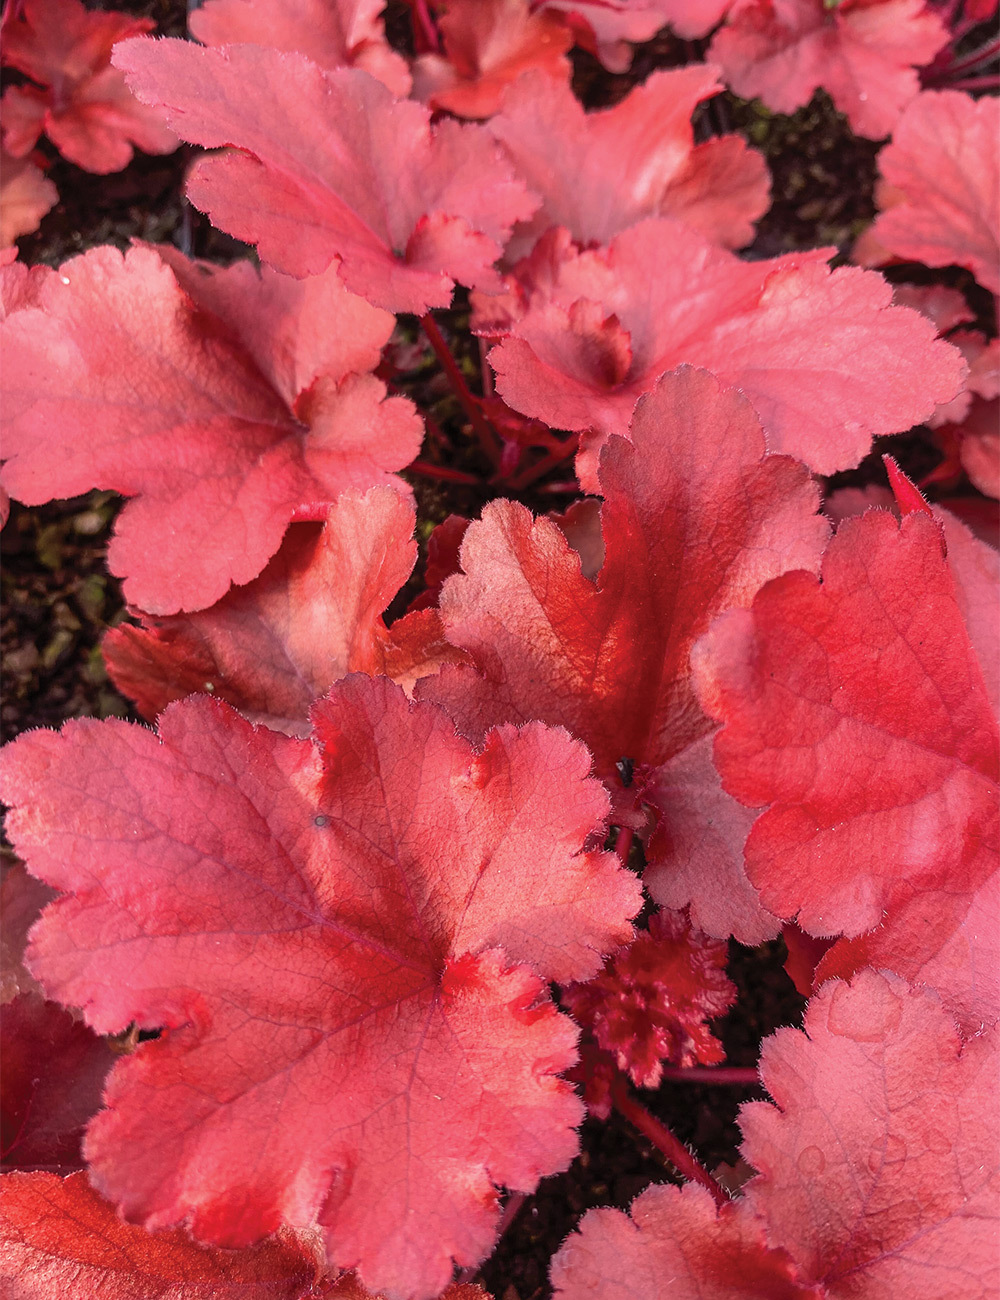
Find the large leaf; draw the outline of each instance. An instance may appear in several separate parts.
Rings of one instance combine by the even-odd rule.
[[[700,366],[745,392],[761,417],[771,450],[794,455],[822,474],[853,466],[869,451],[872,435],[906,430],[958,393],[967,368],[958,351],[936,339],[932,323],[909,309],[892,306],[891,288],[882,278],[846,268],[829,271],[823,249],[759,262],[744,262],[684,225],[664,219],[648,219],[616,236],[605,250],[564,250],[545,285],[527,287],[527,310],[509,326],[510,336],[489,353],[501,395],[514,408],[557,427],[594,432],[584,438],[577,469],[586,490],[596,490],[596,455],[608,433],[626,434],[636,401],[663,373],[684,363]]]
[[[720,788],[705,747],[713,725],[694,700],[688,665],[690,648],[718,611],[749,602],[766,578],[791,567],[817,567],[828,525],[816,515],[817,495],[804,467],[784,457],[766,457],[760,426],[746,400],[702,371],[682,370],[664,377],[654,394],[643,400],[632,427],[632,442],[612,438],[602,455],[604,562],[596,581],[583,575],[579,558],[555,523],[510,502],[493,503],[468,529],[460,552],[464,573],[445,582],[439,607],[448,639],[469,653],[477,669],[454,668],[420,684],[419,692],[446,703],[469,734],[479,736],[493,722],[538,719],[563,726],[589,744],[597,770],[628,803],[637,791],[622,788],[616,765],[624,757],[634,762],[641,792],[660,810],[667,836],[647,878],[656,898],[669,889],[671,907],[693,904],[695,924],[721,937],[735,928],[740,937],[758,943],[771,926],[743,877],[742,845],[749,819]]]
[[[525,1191],[573,1157],[581,1105],[557,1073],[574,1063],[576,1030],[551,1004],[544,981],[587,978],[603,954],[629,938],[641,891],[612,855],[582,849],[608,811],[584,746],[540,725],[494,730],[476,752],[438,707],[411,704],[392,682],[353,675],[316,707],[312,742],[253,727],[224,704],[198,696],[168,708],[158,734],[121,722],[70,722],[61,733],[31,732],[7,748],[3,768],[10,831],[36,874],[71,896],[52,905],[35,928],[28,961],[50,995],[81,1008],[97,1032],[118,1032],[131,1023],[164,1031],[113,1069],[103,1110],[87,1131],[86,1153],[97,1188],[152,1229],[188,1221],[197,1239],[232,1247],[248,1245],[285,1224],[302,1229],[320,1221],[332,1264],[357,1268],[365,1284],[398,1298],[435,1296],[451,1278],[452,1264],[473,1265],[493,1243],[499,1184]]]
[[[202,50],[187,42],[140,39],[120,43],[114,57],[140,99],[161,109],[185,140],[211,148],[233,145],[235,152],[199,161],[189,178],[188,197],[225,231],[256,244],[263,261],[289,274],[303,276],[325,271],[336,258],[346,286],[380,307],[419,313],[450,302],[454,282],[488,288],[496,282],[492,267],[514,222],[529,217],[537,203],[514,177],[485,128],[446,120],[432,127],[429,110],[409,100],[395,100],[383,84],[360,70],[323,70],[304,56],[248,45]]]
[[[132,498],[118,520],[108,555],[112,571],[125,578],[125,594],[132,603],[157,615],[202,608],[221,597],[232,583],[246,583],[261,573],[297,512],[313,519],[345,490],[389,482],[406,489],[393,474],[417,455],[422,424],[406,398],[385,398],[385,387],[370,374],[393,327],[392,317],[346,291],[333,272],[302,282],[243,263],[212,271],[175,253],[139,247],[123,256],[112,248],[95,249],[40,281],[29,304],[11,313],[3,327],[5,429],[3,483],[14,498],[32,505],[102,487]]]
[[[809,573],[790,573],[762,588],[751,609],[726,613],[695,648],[696,677],[703,706],[725,725],[714,744],[724,787],[749,807],[769,806],[756,822],[746,844],[747,869],[766,906],[817,936],[874,934],[858,942],[879,963],[938,986],[968,1026],[998,1017],[997,984],[992,972],[993,927],[982,923],[996,884],[998,731],[991,695],[964,621],[963,606],[976,616],[976,637],[988,641],[980,595],[961,596],[944,556],[939,525],[920,511],[899,523],[886,512],[873,511],[842,524],[824,559],[821,581]]]

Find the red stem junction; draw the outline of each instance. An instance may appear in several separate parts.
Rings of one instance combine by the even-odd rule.
[[[483,415],[479,399],[472,393],[433,316],[428,313],[420,317],[420,324],[430,344],[471,424],[483,452],[494,467],[498,466],[502,449],[500,439]]]

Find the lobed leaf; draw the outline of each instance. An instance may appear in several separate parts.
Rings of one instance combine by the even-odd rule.
[[[411,461],[420,446],[421,423],[407,399],[385,397],[385,386],[368,374],[392,328],[392,318],[344,290],[334,272],[303,283],[244,264],[211,271],[176,254],[138,246],[123,256],[112,248],[96,248],[40,281],[29,304],[13,312],[3,325],[5,433],[3,483],[15,498],[32,505],[100,487],[132,498],[119,517],[109,551],[109,568],[124,579],[127,599],[155,615],[204,608],[237,584],[255,579],[278,548],[288,523],[299,511],[312,518],[346,489],[401,482],[391,474]]]
[[[78,1006],[97,1032],[118,1032],[130,1023],[163,1031],[112,1070],[102,1111],[87,1131],[86,1154],[97,1188],[152,1230],[189,1222],[196,1239],[241,1248],[286,1225],[322,1227],[330,1262],[396,1299],[437,1296],[451,1277],[452,1264],[473,1265],[490,1249],[496,1223],[497,1184],[525,1191],[573,1157],[581,1106],[557,1074],[574,1062],[575,1028],[550,1003],[544,980],[586,978],[599,967],[601,955],[632,936],[628,919],[639,907],[639,885],[607,854],[583,851],[584,840],[606,815],[607,800],[581,744],[541,725],[495,730],[477,753],[432,704],[412,705],[392,682],[353,674],[316,707],[311,742],[253,727],[225,705],[198,696],[172,706],[161,716],[159,736],[128,723],[83,721],[23,736],[4,752],[4,798],[14,806],[8,826],[36,874],[69,895],[50,907],[34,931],[29,962],[51,996]]]
[[[431,127],[429,110],[409,100],[395,100],[383,84],[358,69],[324,71],[304,56],[248,45],[202,50],[186,42],[140,40],[119,43],[114,58],[143,102],[156,105],[188,141],[212,148],[228,146],[234,151],[197,162],[188,184],[188,195],[221,229],[257,245],[263,262],[300,278],[325,271],[335,259],[346,286],[379,307],[419,313],[449,304],[454,283],[493,288],[493,265],[515,221],[528,218],[537,204],[511,172],[483,127],[446,121]]]

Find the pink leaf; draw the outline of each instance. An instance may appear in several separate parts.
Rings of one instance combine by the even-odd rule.
[[[314,710],[314,742],[254,729],[224,704],[196,697],[167,709],[158,735],[124,722],[69,722],[60,735],[34,731],[7,748],[4,767],[10,830],[39,876],[71,896],[52,905],[34,931],[31,965],[50,993],[79,1006],[96,1030],[162,1026],[163,1034],[117,1065],[85,1145],[94,1180],[131,1217],[156,1230],[189,1219],[194,1236],[209,1243],[243,1247],[277,1229],[321,1224],[332,1265],[357,1268],[364,1284],[402,1298],[436,1296],[450,1279],[453,1264],[474,1265],[492,1245],[498,1184],[525,1191],[573,1157],[581,1105],[556,1075],[573,1063],[575,1031],[549,1001],[544,981],[588,978],[606,952],[632,937],[627,918],[639,908],[639,884],[607,854],[582,850],[608,809],[583,745],[540,725],[494,731],[476,752],[439,708],[413,704],[389,681],[352,675]]]
[[[508,261],[529,252],[536,240],[549,226],[564,226],[580,243],[602,243],[648,216],[667,216],[687,222],[713,241],[735,248],[751,241],[754,221],[764,213],[769,203],[768,173],[762,157],[733,135],[695,146],[690,116],[697,105],[721,90],[714,67],[697,64],[655,73],[612,108],[587,114],[567,86],[536,74],[524,76],[505,94],[502,111],[489,126],[531,191],[541,196],[544,204],[528,224],[518,227],[507,251]]]
[[[1000,1149],[994,1091],[998,1065],[995,1033],[962,1044],[951,1021],[932,994],[915,992],[894,977],[863,970],[849,985],[836,980],[825,984],[807,1008],[804,1030],[781,1029],[763,1044],[761,1076],[777,1105],[752,1101],[741,1110],[745,1157],[762,1172],[744,1189],[750,1208],[765,1221],[769,1244],[785,1249],[806,1276],[823,1285],[831,1300],[880,1295],[988,1300],[1000,1281],[995,1246]]]
[[[689,681],[689,648],[719,609],[748,602],[765,578],[790,566],[817,565],[828,526],[815,513],[818,498],[804,468],[784,458],[765,457],[762,432],[746,400],[701,371],[683,370],[666,376],[638,410],[630,443],[613,438],[601,457],[605,562],[595,583],[587,578],[557,525],[510,502],[494,502],[468,530],[461,551],[464,574],[448,579],[441,594],[441,614],[448,639],[468,652],[480,673],[454,668],[421,683],[418,693],[444,701],[470,735],[480,736],[491,723],[541,718],[579,735],[594,752],[596,771],[625,797],[615,767],[623,756],[655,771],[636,777],[671,828],[674,804],[655,795],[659,772],[681,762],[713,729],[696,704]],[[657,900],[674,871],[691,871],[691,893],[670,899],[676,909],[697,898],[695,924],[725,936],[732,924],[757,943],[771,925],[742,879],[743,809],[728,820],[699,814],[696,796],[681,815],[688,820],[677,857],[655,855],[649,883]],[[719,788],[706,753],[699,784],[716,787],[712,805],[733,803]],[[732,825],[736,836],[724,865],[720,864],[716,838]],[[705,821],[717,822],[711,836]]]
[[[782,917],[795,917],[810,934],[858,936],[879,926],[873,937],[859,941],[860,951],[914,978],[943,951],[934,982],[967,1023],[997,1015],[996,982],[989,973],[990,927],[978,928],[989,880],[996,873],[997,723],[982,672],[964,623],[962,602],[944,556],[937,522],[916,511],[899,524],[888,514],[875,511],[842,524],[824,559],[822,582],[805,573],[789,574],[763,587],[750,610],[725,614],[695,649],[693,659],[702,704],[725,725],[714,746],[725,789],[750,806],[770,805],[755,824],[746,845],[747,871],[767,907]]]
[[[489,354],[501,395],[516,409],[556,427],[595,431],[584,439],[577,470],[586,489],[596,490],[596,455],[608,433],[626,434],[636,401],[667,371],[683,363],[701,366],[746,393],[762,420],[771,450],[794,455],[822,474],[859,463],[875,435],[908,428],[958,392],[966,369],[959,354],[935,338],[932,325],[912,310],[891,306],[891,288],[878,277],[864,277],[845,267],[830,273],[821,250],[762,262],[742,262],[686,227],[662,220],[647,220],[615,237],[607,250],[568,253],[557,266],[551,286],[529,297],[527,312],[510,326],[511,336]],[[613,316],[630,340],[631,360],[623,374],[594,365],[604,346],[599,323]],[[589,303],[586,320],[575,303]]]
[[[410,91],[410,73],[405,59],[388,45],[380,17],[385,0],[283,0],[278,7],[264,0],[208,0],[189,14],[189,28],[193,36],[204,45],[217,46],[248,43],[305,55],[322,68],[360,67],[382,82],[395,94],[403,97]]]
[[[407,685],[461,654],[445,643],[437,614],[429,610],[386,627],[381,616],[409,576],[416,558],[413,503],[388,486],[343,494],[329,511],[325,524],[292,524],[280,551],[256,581],[232,590],[217,604],[195,614],[145,620],[143,628],[122,625],[106,633],[102,647],[110,676],[120,690],[135,701],[141,713],[152,721],[170,702],[193,692],[209,692],[233,705],[256,722],[302,735],[307,730],[310,705],[348,672],[384,673]]]
[[[633,1202],[629,1215],[607,1208],[590,1210],[553,1260],[551,1274],[556,1300],[763,1300],[823,1300],[823,1293],[796,1280],[796,1271],[784,1253],[768,1249],[762,1227],[739,1201],[718,1208],[707,1191],[694,1184],[650,1187]]]
[[[167,128],[160,113],[139,103],[127,89],[123,76],[109,65],[115,42],[152,30],[154,21],[119,12],[89,10],[78,0],[22,0],[20,18],[4,22],[3,62],[27,74],[44,89],[29,85],[8,87],[0,106],[5,150],[21,158],[29,154],[43,131],[66,159],[89,171],[103,174],[119,171],[131,162],[134,145],[153,154],[170,153],[178,146],[177,137]]]
[[[428,109],[407,100],[396,101],[380,82],[358,70],[324,71],[302,56],[254,46],[200,49],[186,42],[143,40],[120,43],[114,56],[142,101],[157,105],[186,140],[212,148],[231,145],[233,152],[200,160],[190,175],[188,197],[227,232],[257,244],[261,259],[280,270],[301,277],[324,271],[337,258],[344,284],[379,307],[419,313],[449,303],[456,278],[471,286],[494,287],[492,266],[515,221],[528,218],[537,203],[513,177],[484,128],[445,120],[432,128]],[[423,232],[427,224],[438,236],[428,239]]]
[[[883,181],[880,205],[884,209],[855,249],[855,259],[865,264],[879,263],[893,256],[937,267],[955,264],[968,268],[987,289],[1000,294],[1000,171],[995,144],[1000,123],[1000,107],[996,98],[988,95],[976,101],[958,90],[922,93],[908,107],[878,160]]]
[[[949,39],[943,18],[923,0],[846,0],[830,5],[821,0],[738,0],[730,10],[726,25],[713,38],[708,57],[721,65],[725,79],[735,93],[747,98],[760,97],[773,112],[790,113],[808,103],[817,88],[824,87],[857,134],[879,139],[892,133],[902,110],[920,89],[915,68],[928,64]]]
[[[469,118],[487,118],[497,111],[506,88],[533,68],[542,79],[566,85],[572,68],[565,54],[572,43],[572,34],[556,15],[531,10],[528,0],[445,0],[437,23],[443,37],[444,53],[425,53],[416,59],[413,69],[415,96],[435,107]]]
[[[43,217],[58,201],[59,196],[55,184],[45,177],[40,168],[27,158],[13,158],[5,152],[0,152],[0,248],[8,248],[19,238],[37,230]]]
[[[153,614],[202,608],[222,596],[231,584],[251,581],[276,551],[289,521],[304,506],[314,513],[347,489],[388,482],[420,449],[421,424],[408,400],[388,398],[380,381],[360,372],[375,365],[393,324],[391,317],[345,291],[333,272],[303,283],[243,264],[210,271],[181,257],[140,247],[124,255],[105,247],[68,262],[39,287],[33,305],[13,313],[4,325],[5,485],[16,499],[34,504],[100,487],[134,498],[120,515],[109,551],[109,567],[124,578],[128,600]]]

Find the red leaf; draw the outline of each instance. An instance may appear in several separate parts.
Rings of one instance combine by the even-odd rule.
[[[482,677],[467,669],[448,669],[420,684],[419,694],[444,701],[470,735],[479,736],[493,722],[536,718],[564,726],[590,746],[598,774],[622,792],[615,765],[624,756],[657,770],[642,777],[646,792],[672,830],[675,804],[659,794],[713,728],[694,701],[687,662],[691,646],[717,610],[748,602],[765,578],[790,566],[817,565],[828,526],[815,515],[817,497],[805,469],[785,458],[765,457],[762,432],[746,400],[702,372],[685,370],[668,375],[638,409],[631,443],[613,438],[602,453],[604,563],[596,583],[588,579],[557,525],[510,502],[493,502],[469,528],[460,553],[465,574],[447,580],[441,595],[441,615],[448,638],[470,654]],[[773,929],[742,879],[742,842],[749,819],[735,804],[736,837],[720,862],[719,845],[698,805],[715,784],[714,802],[733,805],[718,787],[706,749],[697,795],[679,816],[696,819],[685,845],[691,856],[655,860],[648,881],[657,900],[675,871],[690,872],[691,892],[669,902],[676,909],[694,899],[694,924],[719,936],[733,924],[754,943]]]
[[[550,287],[531,296],[526,313],[511,325],[511,336],[489,353],[502,397],[514,408],[560,428],[596,431],[584,440],[577,471],[586,490],[596,490],[596,455],[607,433],[626,434],[636,401],[665,372],[685,362],[710,370],[724,383],[740,387],[761,415],[770,449],[794,455],[822,474],[854,465],[868,452],[872,435],[907,429],[958,392],[966,368],[958,353],[934,338],[933,326],[915,312],[891,306],[891,287],[878,277],[859,276],[848,267],[829,272],[823,250],[760,262],[744,262],[678,223],[650,219],[616,236],[606,250],[567,253],[554,272]],[[603,348],[599,323],[613,315],[630,342],[631,362],[623,376],[595,368],[595,354]],[[578,301],[587,300],[589,316],[570,313]]]
[[[1000,1005],[1000,947],[994,919],[1000,912],[1000,877],[993,875],[969,895],[950,888],[924,890],[887,917],[876,930],[853,940],[841,939],[819,965],[818,980],[836,975],[848,977],[865,966],[891,967],[913,983],[924,983],[940,991],[965,1032],[975,1033]],[[1000,646],[996,634],[997,597],[1000,592],[1000,558],[995,549],[979,541],[949,512],[936,507],[934,513],[947,542],[948,566],[955,581],[955,593],[994,713],[1000,715]]]
[[[997,431],[1000,424],[1000,403],[995,399],[988,401],[978,401],[974,399],[968,416],[959,429],[961,439],[959,451],[962,465],[972,484],[982,493],[995,499],[1000,498],[1000,436]]]
[[[55,184],[45,177],[40,168],[27,158],[17,159],[0,150],[0,248],[7,248],[22,236],[37,230],[43,217],[58,201],[59,196]]]
[[[219,603],[200,613],[145,620],[142,628],[121,625],[104,636],[103,650],[110,677],[151,721],[171,702],[193,692],[210,692],[238,708],[255,722],[299,734],[307,732],[310,705],[348,672],[384,673],[407,686],[461,654],[445,642],[436,613],[429,611],[386,627],[381,615],[410,575],[416,556],[413,503],[390,487],[380,487],[363,494],[348,491],[331,507],[325,524],[293,524],[278,554],[254,583],[231,590]]]
[[[822,1292],[796,1281],[796,1271],[785,1254],[767,1248],[762,1227],[739,1201],[718,1207],[708,1192],[695,1184],[650,1187],[633,1202],[629,1216],[613,1208],[591,1209],[552,1261],[551,1274],[556,1300],[762,1300],[822,1300]]]
[[[87,170],[102,174],[121,170],[132,160],[133,145],[153,154],[171,153],[179,140],[166,126],[161,114],[140,104],[127,89],[123,75],[110,66],[111,49],[117,41],[153,30],[154,21],[115,11],[91,11],[77,0],[22,0],[19,19],[4,21],[3,63],[17,68],[42,86],[10,86],[4,94],[0,110],[6,151],[19,157],[29,154],[43,131],[66,158]]]
[[[237,1252],[208,1249],[192,1242],[182,1230],[154,1235],[120,1220],[112,1205],[98,1197],[81,1172],[63,1180],[49,1173],[4,1175],[0,1200],[0,1279],[15,1288],[7,1294],[20,1300],[135,1300],[243,1300],[307,1300],[319,1270],[309,1246],[288,1233],[253,1248]]]
[[[626,950],[609,958],[603,970],[588,982],[567,986],[560,999],[580,1025],[589,1030],[602,1050],[613,1055],[618,1069],[629,1074],[636,1086],[654,1088],[660,1085],[663,1063],[686,1068],[698,1064],[719,1064],[725,1056],[722,1046],[708,1030],[707,1020],[724,1014],[736,998],[736,990],[725,974],[727,946],[693,929],[682,915],[662,910],[650,918],[649,927]]]
[[[4,767],[10,829],[38,876],[73,895],[50,907],[33,932],[32,966],[50,994],[82,1007],[93,1028],[165,1027],[111,1072],[103,1110],[88,1130],[86,1153],[96,1184],[130,1216],[158,1229],[189,1219],[195,1237],[218,1245],[245,1246],[279,1227],[322,1225],[331,1262],[397,1297],[431,1297],[444,1288],[456,1263],[475,1264],[490,1247],[496,1223],[496,1183],[525,1191],[573,1157],[580,1104],[556,1074],[573,1063],[575,1031],[549,1002],[544,981],[588,978],[608,950],[629,939],[640,887],[610,854],[583,852],[583,842],[607,814],[607,796],[587,775],[590,759],[582,745],[537,724],[494,731],[476,753],[439,708],[411,704],[392,682],[355,675],[340,682],[314,712],[316,743],[254,728],[223,704],[198,697],[171,706],[160,719],[160,736],[124,722],[70,722],[60,734],[33,731],[7,748]]]
[[[902,110],[920,89],[916,67],[927,65],[950,38],[942,17],[922,0],[842,0],[831,5],[824,0],[738,0],[730,10],[726,25],[714,36],[708,56],[721,65],[725,79],[735,93],[746,98],[759,97],[773,112],[790,113],[807,104],[818,87],[825,88],[857,134],[879,139],[892,133]]]
[[[81,1142],[85,1125],[100,1108],[104,1081],[115,1057],[108,1045],[62,1008],[30,991],[5,1004],[0,1022],[0,1060],[2,1064],[2,1132],[0,1136],[0,1160],[4,1169],[70,1171],[82,1168]]]
[[[1000,294],[1000,170],[996,148],[1000,109],[996,97],[987,95],[977,101],[958,91],[923,92],[908,107],[878,159],[883,183],[879,201],[883,211],[855,247],[854,259],[870,266],[893,256],[935,267],[957,265],[968,268],[985,287]]]
[[[404,96],[410,91],[410,73],[406,60],[388,45],[381,16],[385,0],[283,0],[279,7],[265,0],[208,0],[199,8],[190,11],[188,28],[197,40],[209,46],[249,43],[304,55],[323,68],[358,67],[379,79],[396,95]]]
[[[128,601],[156,614],[202,608],[222,596],[231,584],[251,581],[276,551],[289,521],[304,506],[313,516],[345,490],[389,481],[406,490],[389,472],[404,467],[420,448],[421,424],[408,400],[384,397],[384,385],[363,371],[375,365],[393,319],[345,291],[333,273],[301,283],[245,263],[211,271],[180,256],[138,247],[124,255],[104,247],[72,260],[40,284],[33,306],[14,312],[4,325],[6,430],[3,481],[14,498],[34,504],[100,487],[134,497],[119,517],[109,552],[109,568],[124,577]]]
[[[954,579],[943,556],[938,524],[917,511],[898,524],[891,515],[875,511],[842,524],[824,559],[822,583],[807,573],[788,574],[762,588],[751,610],[726,613],[693,651],[702,706],[726,724],[714,746],[725,789],[749,806],[772,805],[756,822],[746,845],[747,871],[767,907],[815,935],[860,935],[878,925],[875,935],[859,941],[860,952],[914,978],[943,950],[934,982],[966,1021],[997,1018],[996,983],[988,958],[991,926],[976,930],[986,901],[975,897],[996,871],[997,725],[981,668],[968,635]]]
[[[187,42],[143,39],[119,44],[114,59],[144,102],[157,105],[186,140],[209,147],[233,146],[234,152],[197,162],[188,184],[188,197],[225,231],[256,244],[262,260],[296,277],[322,272],[337,258],[344,284],[378,306],[419,313],[449,303],[456,279],[469,286],[495,287],[493,265],[515,221],[529,218],[537,203],[511,174],[484,128],[445,120],[431,128],[429,110],[411,101],[396,101],[383,85],[360,70],[324,71],[303,57],[255,46],[200,49]]]
[[[559,18],[544,12],[532,12],[527,0],[445,0],[437,22],[444,41],[444,54],[424,53],[413,64],[414,96],[434,106],[470,118],[486,118],[497,111],[505,89],[532,68],[545,80],[553,79],[566,85],[572,68],[565,54],[572,43],[572,34]]]
[[[836,980],[825,984],[806,1009],[805,1032],[783,1028],[763,1043],[761,1077],[777,1105],[754,1101],[743,1106],[744,1156],[762,1172],[744,1188],[749,1207],[766,1221],[769,1244],[786,1249],[805,1276],[823,1284],[829,1297],[904,1296],[989,1300],[1000,1281],[996,1248],[996,1213],[1000,1157],[995,1090],[998,1065],[995,1033],[961,1044],[952,1022],[932,995],[912,991],[899,979],[864,970],[848,985]]]
[[[716,69],[698,63],[689,67],[656,72],[614,107],[587,114],[568,86],[537,75],[524,76],[505,95],[502,111],[489,126],[532,192],[541,196],[544,204],[528,224],[518,227],[506,253],[508,261],[528,253],[539,236],[552,225],[566,227],[575,241],[603,243],[647,216],[667,216],[687,222],[711,240],[738,248],[753,238],[753,223],[769,205],[769,177],[761,155],[747,148],[740,137],[728,136],[695,146],[690,116],[697,105],[721,91]]]

